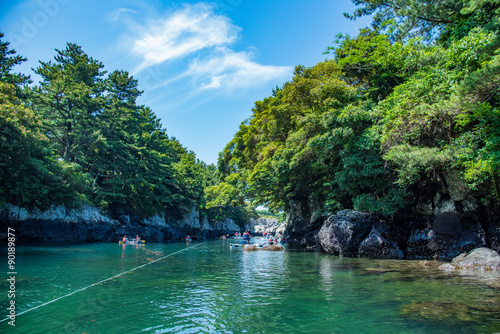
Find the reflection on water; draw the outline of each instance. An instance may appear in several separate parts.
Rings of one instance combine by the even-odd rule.
[[[453,274],[441,271],[432,263],[425,267],[417,261],[403,261],[356,259],[331,256],[321,253],[285,252],[245,252],[229,248],[229,240],[202,243],[188,249],[186,244],[166,244],[124,247],[112,244],[88,244],[60,247],[40,246],[18,247],[17,312],[28,310],[46,302],[84,288],[88,288],[17,317],[15,329],[4,322],[0,323],[0,332],[23,333],[117,333],[122,332],[143,333],[491,333],[500,332],[500,276],[496,274]],[[97,285],[92,284],[123,272],[125,274]],[[8,302],[3,293],[0,299],[2,307]],[[175,254],[159,261],[152,262],[170,254]],[[130,270],[147,263],[143,268]]]

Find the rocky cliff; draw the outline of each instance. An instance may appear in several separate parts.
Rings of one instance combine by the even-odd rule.
[[[422,196],[406,213],[383,220],[374,215],[350,210],[344,210],[329,216],[314,215],[314,206],[297,203],[290,203],[285,234],[289,239],[292,247],[296,247],[322,250],[331,254],[360,257],[450,260],[462,253],[480,247],[486,247],[500,252],[500,217],[471,196],[468,189],[456,173],[450,172],[446,174],[446,186],[433,193],[433,196]]]
[[[250,231],[257,234],[267,233],[278,234],[283,233],[285,226],[276,219],[274,218],[259,218],[257,219],[250,219],[249,223],[245,225],[245,230]]]
[[[141,219],[127,215],[120,216],[116,219],[111,219],[102,213],[99,209],[89,206],[78,208],[67,208],[63,205],[53,206],[46,210],[40,210],[36,208],[30,210],[12,205],[2,205],[0,209],[0,240],[5,240],[7,227],[14,228],[16,232],[16,238],[20,241],[89,242],[97,241],[110,242],[115,242],[123,235],[134,236],[138,234],[148,242],[180,241],[184,239],[187,234],[201,238],[216,237],[224,233],[233,233],[242,229],[229,218],[222,221],[210,221],[206,216],[200,216],[200,212],[194,208],[188,213],[176,218],[164,216],[157,216]]]

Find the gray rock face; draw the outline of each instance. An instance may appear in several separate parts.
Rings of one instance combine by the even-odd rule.
[[[409,259],[432,259],[449,261],[462,252],[466,252],[479,247],[485,247],[488,245],[487,234],[480,222],[481,220],[481,215],[478,202],[472,198],[464,198],[467,193],[466,189],[461,186],[459,188],[463,190],[462,197],[455,194],[452,198],[445,196],[440,192],[436,194],[434,203],[433,216],[427,216],[418,223],[412,225],[409,232],[409,236],[406,243],[406,257]],[[448,184],[450,196],[454,192],[453,187]],[[456,201],[452,199],[459,199],[462,201]],[[414,218],[418,221],[418,215]]]
[[[139,235],[148,242],[158,242],[183,240],[187,234],[196,234],[201,237],[218,236],[222,233],[228,233],[236,231],[240,231],[240,227],[228,218],[222,222],[209,222],[204,216],[200,222],[199,212],[195,208],[183,217],[172,222],[164,217],[159,215],[140,220],[127,215],[120,216],[117,220],[113,220],[101,213],[99,209],[90,206],[86,206],[76,209],[63,206],[53,206],[44,211],[35,208],[31,210],[11,205],[0,206],[0,227],[5,227],[0,230],[0,238],[4,238],[8,227],[14,228],[16,232],[16,238],[20,241],[74,242],[91,242],[96,241],[115,242],[124,235],[132,236]]]
[[[467,253],[463,253],[453,259],[451,263],[441,265],[439,268],[445,270],[464,270],[487,271],[500,271],[500,257],[499,253],[491,249],[487,248],[477,248],[472,251]]]
[[[179,218],[166,217],[165,220],[168,226],[177,230],[182,235],[181,239],[184,239],[186,235],[197,236],[195,237],[206,238],[218,237],[222,234],[231,234],[237,231],[241,231],[241,228],[232,219],[226,218],[221,221],[210,221],[207,217],[200,214],[199,210],[193,207],[191,211]]]
[[[107,238],[111,234],[116,223],[100,213],[98,209],[89,206],[85,206],[78,209],[69,209],[63,206],[52,206],[48,210],[42,211],[35,208],[32,210],[11,205],[0,207],[0,221],[1,225],[7,225],[16,230],[16,238],[21,241],[33,240],[34,241],[55,241],[62,242],[85,241],[101,241]]]
[[[252,231],[255,233],[259,234],[266,233],[274,233],[278,232],[281,226],[275,218],[259,218],[257,219],[250,219],[250,222],[245,226],[245,230]]]
[[[318,232],[324,222],[324,218],[311,214],[318,209],[317,203],[300,203],[293,201],[289,202],[290,209],[286,214],[285,223],[281,225],[277,231],[280,235],[284,236],[287,240],[290,248],[298,248],[312,250],[320,249],[320,246],[318,238]]]
[[[456,202],[446,196],[442,196],[433,208],[431,216],[429,203],[425,204],[426,209],[425,215],[415,216],[415,222],[409,222],[405,224],[387,224],[379,220],[373,215],[348,210],[344,210],[328,218],[318,232],[317,239],[321,249],[330,254],[359,257],[405,259],[432,259],[444,261],[450,261],[459,254],[481,247],[489,247],[495,250],[500,249],[500,227],[498,218],[492,218],[486,224],[487,231],[481,222],[481,215],[474,200],[469,198],[460,202]]]

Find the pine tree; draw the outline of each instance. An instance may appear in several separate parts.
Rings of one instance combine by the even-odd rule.
[[[40,62],[41,66],[34,71],[42,77],[41,85],[34,90],[32,96],[36,112],[43,118],[43,124],[52,145],[56,149],[58,156],[67,161],[80,163],[84,168],[88,168],[87,156],[97,135],[96,122],[97,116],[102,112],[104,83],[103,78],[104,73],[102,64],[85,54],[81,47],[75,44],[68,43],[65,50],[56,50],[55,62]]]

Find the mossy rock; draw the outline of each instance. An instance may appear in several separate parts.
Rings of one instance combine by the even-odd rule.
[[[270,246],[265,246],[261,248],[261,250],[268,251],[283,251],[283,246],[277,245],[268,245]]]
[[[428,301],[426,302],[416,302],[402,307],[400,314],[405,317],[418,320],[434,320],[454,322],[479,321],[483,320],[484,316],[484,312],[478,312],[478,309],[461,303],[449,302],[440,302]]]
[[[244,245],[242,249],[244,251],[257,251],[258,249],[256,245],[246,244],[248,245]]]

